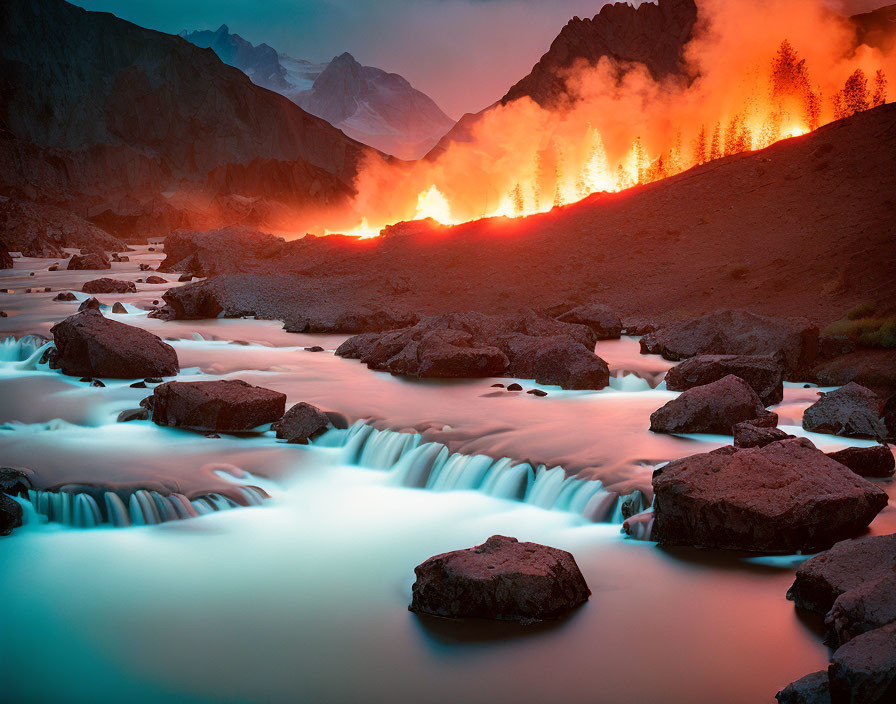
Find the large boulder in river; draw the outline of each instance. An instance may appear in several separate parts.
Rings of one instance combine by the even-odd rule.
[[[828,671],[832,704],[892,704],[896,699],[896,622],[857,636],[834,652]]]
[[[640,342],[642,353],[661,354],[664,358],[675,361],[701,355],[780,355],[786,378],[795,380],[810,377],[816,362],[819,344],[819,329],[808,320],[797,318],[774,318],[743,311],[718,311],[688,321],[666,326],[643,337]]]
[[[69,261],[67,267],[68,270],[91,270],[110,269],[111,265],[110,260],[102,253],[94,252],[81,255],[73,255]]]
[[[154,389],[152,407],[152,421],[157,424],[205,432],[246,432],[278,420],[284,415],[286,395],[275,391],[251,385],[241,380],[217,380],[219,381],[170,382],[159,385]]]
[[[427,560],[415,568],[416,580],[413,586],[410,610],[419,613],[452,618],[479,618],[520,621],[526,623],[559,618],[586,601],[591,593],[572,555],[566,551],[533,543],[519,542],[514,538],[496,535],[477,547],[440,554]]]
[[[767,355],[699,355],[688,359],[668,371],[665,378],[667,389],[677,391],[681,391],[715,382],[730,374],[734,375],[748,383],[760,398],[765,406],[775,405],[783,400],[783,367],[779,358]]]
[[[272,425],[278,439],[283,439],[292,444],[307,444],[311,440],[327,430],[332,425],[330,417],[320,409],[308,403],[300,402],[291,407],[281,418]]]
[[[652,413],[650,417],[650,430],[654,432],[675,433],[700,433],[731,434],[734,425],[757,418],[766,412],[761,401],[753,389],[743,380],[733,375],[729,375],[719,380],[702,386],[691,388]]]
[[[869,580],[839,596],[827,616],[825,622],[829,630],[831,640],[834,645],[846,643],[856,636],[896,621],[896,568],[890,574],[873,580]]]
[[[828,670],[822,670],[806,676],[792,683],[775,695],[779,704],[830,704]]]
[[[136,292],[136,285],[132,282],[112,279],[110,278],[100,278],[85,283],[82,288],[82,292],[86,293],[95,294],[126,293],[132,293]]]
[[[761,448],[738,449],[730,446],[673,461],[653,473],[654,519],[652,538],[662,544],[773,553],[815,552],[861,532],[887,504],[887,493],[828,457],[805,438],[795,438],[772,443]]]
[[[795,602],[795,606],[826,615],[840,595],[865,583],[889,576],[896,571],[896,534],[844,540],[829,550],[806,561],[797,569],[794,582],[787,594],[787,598]]]
[[[179,369],[178,358],[174,349],[155,335],[143,329],[106,319],[99,310],[86,309],[54,325],[51,329],[57,351],[56,360],[63,373],[73,376],[129,379],[177,375]]]
[[[593,303],[579,306],[555,318],[559,321],[563,322],[584,325],[590,328],[595,334],[598,340],[616,339],[620,338],[623,326],[619,317],[613,310],[606,306]]]
[[[828,453],[829,457],[843,464],[862,477],[885,478],[893,476],[896,469],[896,459],[887,445],[876,445],[871,447],[850,447],[836,452]]]
[[[853,437],[884,439],[887,434],[885,423],[880,418],[882,399],[872,391],[851,381],[844,386],[831,392],[821,394],[821,398],[804,412],[802,422],[803,428],[810,431]]]

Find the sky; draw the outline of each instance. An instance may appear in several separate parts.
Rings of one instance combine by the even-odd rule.
[[[509,87],[526,75],[572,16],[593,17],[605,2],[601,0],[73,0],[86,9],[110,12],[142,26],[174,34],[185,29],[217,29],[222,23],[255,45],[264,41],[282,53],[314,61],[327,61],[347,50],[363,63],[401,74],[417,88],[431,96],[449,116],[456,119],[466,112],[476,112],[499,99]]]

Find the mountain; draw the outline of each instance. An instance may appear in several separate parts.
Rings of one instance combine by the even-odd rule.
[[[886,51],[891,51],[896,44],[896,4],[891,4],[869,12],[854,15],[848,19],[856,29],[857,44],[865,44]]]
[[[0,194],[64,207],[117,235],[161,234],[175,227],[229,224],[246,220],[253,224],[299,228],[318,211],[348,204],[358,163],[369,149],[280,95],[255,85],[244,73],[223,63],[213,51],[198,47],[178,37],[145,29],[105,13],[89,12],[60,0],[3,0],[0,11]],[[255,176],[253,195],[241,193],[240,170],[251,168]],[[291,190],[287,195],[280,186],[285,171],[289,173]],[[277,198],[266,200],[266,184],[279,191]]]
[[[324,119],[358,141],[403,159],[415,159],[423,156],[454,123],[428,96],[416,89],[400,75],[358,63],[350,53],[344,53],[327,64],[314,63],[279,53],[266,44],[253,45],[223,25],[215,31],[183,31],[178,35],[202,48],[210,48],[226,63],[242,70],[256,84],[282,94],[310,113]]]
[[[657,0],[656,4],[644,1],[636,8],[624,1],[605,5],[592,19],[575,17],[567,23],[529,74],[514,85],[496,104],[505,104],[523,97],[529,97],[544,108],[557,108],[570,100],[564,77],[567,70],[580,60],[594,65],[604,56],[620,63],[633,62],[644,64],[655,78],[684,73],[683,47],[690,39],[697,21],[697,8],[695,0]],[[453,128],[440,139],[437,145],[427,156],[434,159],[454,141],[471,141],[472,127],[493,105],[479,113],[464,115]]]

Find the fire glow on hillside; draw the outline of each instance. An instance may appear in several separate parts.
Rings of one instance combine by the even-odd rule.
[[[855,32],[819,0],[698,0],[700,24],[685,52],[687,75],[656,81],[642,64],[621,64],[604,57],[596,66],[576,65],[565,76],[569,99],[553,109],[545,109],[527,97],[486,111],[473,127],[470,142],[454,142],[436,159],[396,165],[372,157],[356,181],[355,209],[365,220],[345,234],[374,237],[386,224],[429,217],[447,226],[494,216],[517,217],[545,212],[601,191],[617,191],[664,178],[720,157],[763,148],[886,101],[887,75],[896,75],[896,52],[855,45]]]

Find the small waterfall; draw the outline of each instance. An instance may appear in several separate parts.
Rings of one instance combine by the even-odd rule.
[[[45,349],[52,345],[52,342],[38,335],[26,335],[18,339],[10,337],[0,340],[0,362],[11,363],[21,363],[17,366],[27,369],[33,369],[39,361]]]
[[[116,527],[151,525],[191,518],[217,511],[246,506],[259,506],[268,496],[262,489],[250,486],[239,486],[234,489],[243,501],[239,502],[217,493],[211,493],[191,500],[179,493],[164,495],[154,491],[142,489],[133,491],[125,501],[118,493],[97,489],[91,492],[68,490],[52,491],[32,490],[27,491],[27,499],[37,513],[42,515],[50,521],[78,528],[89,528],[104,525]]]
[[[619,523],[647,507],[645,496],[638,490],[624,496],[605,489],[600,481],[567,476],[564,468],[516,462],[510,458],[495,460],[488,456],[451,453],[446,445],[436,442],[423,442],[420,434],[377,430],[364,422],[358,422],[346,430],[331,430],[313,442],[318,447],[341,448],[342,459],[345,463],[389,471],[391,484],[437,491],[476,490],[498,498],[518,501],[549,510],[557,510],[581,515],[589,521]]]

